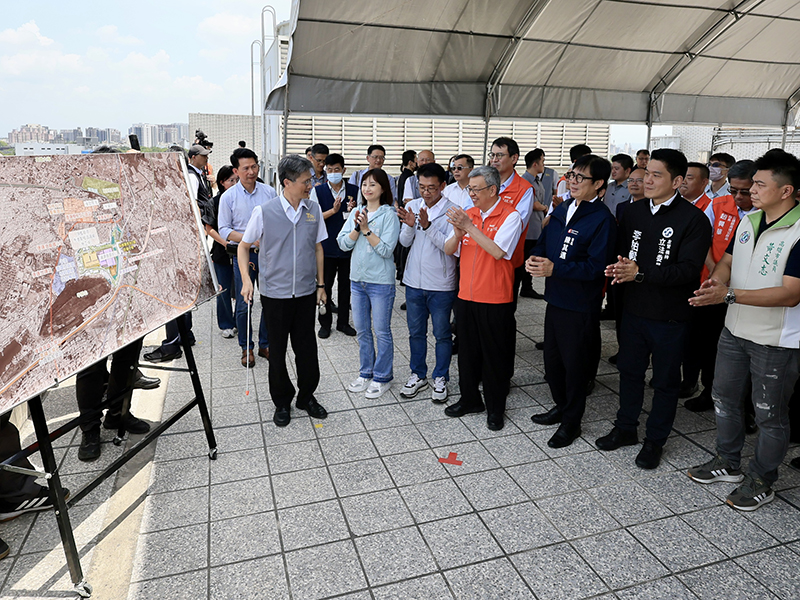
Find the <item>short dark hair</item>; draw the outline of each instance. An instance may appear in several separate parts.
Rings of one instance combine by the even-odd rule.
[[[322,143],[319,143],[312,145],[310,150],[312,155],[321,154],[328,155],[330,152],[328,146]]]
[[[345,168],[345,161],[344,157],[340,154],[336,153],[326,155],[328,156],[325,159],[325,165],[328,166],[335,165],[339,165],[343,168]]]
[[[725,163],[729,169],[737,160],[731,155],[723,152],[724,153],[714,153],[709,157],[709,161],[716,161]]]
[[[312,152],[312,146],[308,146],[305,151],[305,154],[308,154]]]
[[[232,154],[230,158],[230,162],[233,168],[238,168],[240,160],[248,158],[255,160],[256,163],[258,163],[258,157],[254,151],[250,149],[246,148],[237,148]]]
[[[530,169],[532,165],[540,160],[545,154],[543,150],[539,148],[535,148],[537,149],[532,150],[526,154],[525,159],[526,169]]]
[[[673,180],[678,176],[682,177],[686,176],[688,162],[685,156],[681,151],[669,148],[660,148],[653,151],[650,157],[651,161],[657,160],[664,163]]]
[[[393,199],[391,187],[388,176],[384,170],[376,167],[365,172],[361,180],[362,183],[369,178],[374,179],[379,184],[382,189],[380,200],[381,205],[393,205]]]
[[[475,163],[473,158],[471,155],[465,154],[459,154],[455,156],[454,155],[453,161],[462,160],[460,159],[466,160],[467,164],[468,165],[470,169],[474,168]]]
[[[234,175],[233,168],[229,165],[224,165],[217,170],[216,178],[216,182],[219,188],[220,184]]]
[[[588,171],[593,181],[602,181],[604,185],[599,189],[605,189],[609,178],[611,174],[611,163],[606,159],[596,155],[588,154],[580,157],[576,160],[573,166],[573,170],[579,168]]]
[[[792,154],[776,148],[769,151],[755,161],[755,166],[756,170],[770,171],[774,180],[781,185],[791,185],[794,189],[795,195],[800,189],[800,161]]]
[[[578,144],[571,147],[569,153],[571,162],[575,162],[578,158],[592,153],[591,149],[588,145],[584,144]]]
[[[311,162],[306,157],[295,154],[290,154],[283,157],[280,161],[278,167],[278,178],[281,185],[284,185],[284,180],[296,181],[298,177],[304,173],[307,173],[313,169]]]
[[[385,157],[386,153],[385,149],[382,145],[376,144],[372,145],[370,145],[367,150],[367,155],[371,155],[374,150],[379,150],[383,152]]]
[[[405,167],[410,162],[416,160],[417,153],[413,150],[405,150],[402,155],[402,159],[401,167]]]
[[[438,179],[441,184],[447,181],[447,175],[445,169],[440,165],[436,163],[428,163],[419,168],[417,175],[418,179],[424,177],[434,177]]]
[[[498,138],[493,141],[491,145],[501,147],[506,147],[510,156],[519,155],[520,151],[518,143],[513,139],[509,137],[504,136]]]
[[[699,162],[687,162],[687,173],[689,168],[695,168],[699,169],[701,173],[701,177],[705,179],[709,179],[710,175],[709,169],[706,165]]]
[[[617,162],[625,170],[632,170],[634,165],[633,159],[628,154],[622,153],[614,155],[611,159],[611,163]]]
[[[636,152],[636,157],[637,157],[641,155],[650,156],[650,153],[648,149],[641,149]]]
[[[242,140],[238,142],[238,146],[242,148],[245,148],[246,146],[246,142],[243,140]]]

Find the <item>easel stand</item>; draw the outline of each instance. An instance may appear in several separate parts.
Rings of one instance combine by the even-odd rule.
[[[82,598],[91,597],[92,587],[85,580],[67,509],[83,498],[140,452],[196,406],[199,410],[208,444],[210,460],[216,460],[217,448],[210,417],[191,347],[187,342],[187,330],[183,319],[178,318],[178,324],[182,346],[188,368],[166,367],[151,364],[146,368],[190,373],[195,397],[175,413],[155,427],[130,449],[124,453],[86,485],[66,499],[59,475],[52,442],[81,425],[79,416],[52,432],[48,431],[41,398],[37,396],[27,401],[37,441],[12,457],[0,464],[0,468],[19,473],[45,478],[48,482],[49,496],[53,506],[69,570],[75,591]],[[36,452],[40,451],[44,472],[34,471],[13,466],[13,463]],[[128,378],[128,384],[122,409],[123,421],[130,409],[130,392],[135,372],[134,368]],[[123,443],[125,432],[123,425],[112,442],[118,446]],[[110,404],[108,399],[102,406]]]

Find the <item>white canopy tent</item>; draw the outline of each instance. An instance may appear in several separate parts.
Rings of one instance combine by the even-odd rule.
[[[466,117],[610,122],[717,124],[792,127],[800,100],[800,2],[787,0],[674,0],[668,1],[598,0],[293,0],[288,68],[266,100],[266,114],[313,113]]]

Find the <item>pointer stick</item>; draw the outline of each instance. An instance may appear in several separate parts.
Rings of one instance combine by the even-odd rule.
[[[251,321],[252,305],[252,298],[247,304],[248,308],[247,313],[246,338],[246,349],[247,347],[246,355],[247,359],[245,389],[245,396],[249,396],[250,391],[249,388],[249,375],[251,368],[249,364],[249,356],[250,352],[249,348],[250,338]]]

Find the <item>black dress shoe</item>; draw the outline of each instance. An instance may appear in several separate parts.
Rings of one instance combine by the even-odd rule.
[[[613,365],[616,365],[617,363],[618,357],[618,353],[615,354],[608,357],[608,362]]]
[[[161,383],[160,378],[154,377],[148,377],[144,375],[141,371],[137,369],[137,374],[132,385],[133,389],[155,389],[159,387]]]
[[[129,413],[127,417],[124,421],[124,427],[127,432],[138,435],[144,434],[150,431],[150,426],[147,422],[140,419]],[[120,414],[115,414],[107,413],[103,423],[104,429],[118,430],[123,421]]]
[[[547,443],[550,448],[562,448],[570,446],[581,434],[581,430],[580,425],[571,425],[562,423]]]
[[[338,314],[338,307],[331,299],[330,304],[330,310],[332,314]]]
[[[286,406],[286,407],[277,407],[274,413],[273,420],[276,426],[281,427],[285,427],[290,423],[291,417],[290,411],[290,407]]]
[[[596,384],[595,379],[592,379],[587,382],[585,392],[586,396],[589,396],[595,388]]]
[[[319,404],[313,396],[306,404],[297,403],[295,408],[308,412],[309,416],[319,419],[325,419],[328,415],[326,409]]]
[[[532,289],[530,290],[521,290],[519,296],[523,297],[535,299],[544,299],[544,296]]]
[[[659,466],[662,454],[662,447],[657,445],[649,439],[645,439],[642,448],[638,454],[635,461],[636,465],[643,469],[654,469]]]
[[[348,336],[353,337],[357,335],[357,331],[349,324],[346,324],[342,326],[337,326],[337,330],[343,333]]]
[[[173,353],[164,353],[160,347],[152,352],[143,354],[143,357],[146,361],[154,363],[165,362],[177,359],[182,356],[182,352],[180,349]]]
[[[609,434],[596,440],[595,444],[598,449],[606,451],[612,451],[624,446],[629,446],[638,444],[638,435],[636,431],[626,431],[614,426]]]
[[[487,416],[487,428],[492,431],[498,431],[503,429],[504,425],[504,414],[491,414]]]
[[[82,431],[82,438],[78,453],[78,459],[83,462],[88,462],[93,461],[100,457],[101,451],[100,427],[98,425],[87,431]]]
[[[446,416],[453,417],[461,417],[467,414],[484,412],[485,407],[482,403],[471,407],[464,404],[460,401],[446,407],[444,412]]]
[[[561,422],[561,416],[560,412],[557,407],[554,407],[544,413],[535,414],[531,416],[531,420],[535,423],[542,425],[550,425]]]
[[[544,343],[543,341],[541,342],[536,342],[535,345],[535,349],[539,350],[543,350],[544,348]]]
[[[400,309],[404,311],[407,310],[407,304],[408,303],[404,302],[400,305]]]
[[[318,334],[319,339],[324,339],[329,338],[331,332],[330,328],[326,327],[320,327]]]
[[[681,382],[679,390],[679,398],[690,398],[696,394],[699,390],[699,386],[697,382],[693,384],[686,382]]]
[[[714,405],[710,395],[705,389],[701,394],[694,398],[690,398],[684,402],[684,407],[691,412],[704,412],[713,409]]]
[[[795,469],[800,470],[800,457],[796,457],[789,462],[790,466]]]

